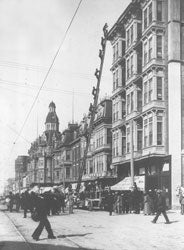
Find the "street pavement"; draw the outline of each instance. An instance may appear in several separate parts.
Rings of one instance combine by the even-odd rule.
[[[23,241],[20,235],[13,228],[9,219],[11,219],[23,236],[26,242],[28,242],[32,249],[52,250],[63,249],[93,249],[116,250],[150,250],[154,249],[165,250],[184,250],[184,216],[181,215],[179,211],[169,211],[168,214],[171,224],[166,224],[162,215],[159,218],[156,224],[150,223],[154,216],[145,216],[142,214],[136,215],[138,214],[117,215],[109,216],[108,212],[102,211],[94,211],[78,210],[76,209],[72,215],[67,213],[55,216],[50,216],[48,217],[54,232],[58,239],[52,240],[47,239],[47,232],[44,230],[38,242],[34,241],[31,236],[38,223],[32,221],[29,213],[27,218],[23,218],[23,213],[10,212],[0,213],[1,227],[5,222],[7,228],[4,232],[0,229],[0,236],[1,238],[7,241],[14,241],[15,245]],[[7,250],[14,249],[16,248],[0,248],[0,250]],[[8,236],[9,232],[11,233],[11,237]],[[4,238],[1,237],[4,234]]]

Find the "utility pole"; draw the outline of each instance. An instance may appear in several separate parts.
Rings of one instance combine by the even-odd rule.
[[[131,139],[130,144],[130,148],[131,156],[130,165],[131,181],[131,185],[133,188],[134,184],[134,147],[133,132],[133,118],[130,122],[130,135]]]
[[[86,166],[86,161],[89,147],[92,133],[93,131],[93,125],[95,118],[96,111],[98,103],[98,99],[99,95],[101,78],[102,74],[103,67],[105,55],[107,38],[108,34],[107,28],[107,24],[105,24],[103,28],[103,32],[104,36],[102,37],[101,38],[101,48],[99,51],[100,64],[100,68],[98,69],[96,69],[95,74],[94,74],[97,80],[97,83],[95,88],[94,86],[92,91],[93,99],[93,105],[92,103],[90,104],[89,113],[89,124],[87,128],[87,130],[85,134],[86,142],[86,146],[84,150],[84,155],[83,157],[81,166],[79,168],[79,176],[77,185],[76,192],[79,193],[83,173]]]
[[[19,195],[21,193],[20,186],[20,166],[19,164],[18,177],[18,185]]]
[[[63,183],[64,193],[65,195],[65,169],[64,162],[64,158],[62,159],[63,171]]]
[[[44,150],[44,185],[46,182],[47,173],[46,175],[47,168],[46,155],[46,153]]]

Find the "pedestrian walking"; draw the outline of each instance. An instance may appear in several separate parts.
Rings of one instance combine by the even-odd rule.
[[[13,193],[11,192],[9,192],[9,197],[8,195],[9,201],[9,211],[12,212],[13,211],[14,197]]]
[[[171,224],[170,223],[169,219],[166,213],[166,200],[164,196],[162,195],[161,190],[157,190],[157,212],[155,217],[152,222],[152,223],[156,223],[156,222],[158,218],[161,214],[162,213],[166,221],[165,223],[167,224]]]
[[[150,198],[150,204],[151,214],[154,215],[156,211],[156,207],[157,195],[156,191],[152,189],[153,190],[149,190],[149,193],[148,191]]]
[[[122,213],[122,197],[120,193],[119,193],[117,197],[116,205],[117,207],[117,213],[120,214]]]
[[[111,216],[113,211],[114,205],[114,198],[111,191],[109,191],[107,198],[107,204],[110,217]]]
[[[9,192],[9,194],[6,198],[7,210],[11,212],[13,211],[14,196],[12,192]]]
[[[150,215],[151,213],[151,200],[150,196],[148,192],[145,192],[144,195],[144,215]]]
[[[141,196],[140,192],[137,187],[136,183],[134,183],[135,187],[134,185],[133,196],[133,205],[134,213],[136,214],[140,214],[140,210]]]
[[[184,215],[184,194],[182,193],[180,193],[179,199],[181,207],[181,215]]]
[[[128,213],[129,211],[129,194],[131,193],[125,192],[122,196],[122,200],[123,206],[122,207],[123,213]]]
[[[71,191],[68,195],[68,202],[69,210],[69,214],[72,214],[73,212],[73,202],[74,204],[73,194]]]
[[[19,212],[21,203],[21,201],[19,193],[16,193],[15,196],[14,201],[15,199],[16,212]]]
[[[39,224],[38,226],[33,233],[32,236],[34,240],[38,241],[41,234],[44,228],[44,226],[47,231],[49,240],[50,239],[54,239],[56,238],[53,233],[50,223],[47,217],[48,212],[46,200],[44,197],[35,194],[35,196],[33,198],[34,209],[35,209],[38,215],[39,220]]]
[[[65,196],[63,192],[61,192],[61,198],[60,196],[61,202],[61,206],[63,214],[65,211]]]
[[[22,196],[21,201],[22,207],[24,211],[24,217],[22,218],[27,218],[27,215],[28,209],[31,213],[32,211],[32,206],[31,197],[28,191],[26,190],[23,194],[22,192]]]

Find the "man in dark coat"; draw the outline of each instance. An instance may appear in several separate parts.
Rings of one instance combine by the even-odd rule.
[[[50,222],[49,222],[47,217],[48,211],[47,204],[45,198],[41,196],[37,195],[35,195],[35,197],[33,199],[33,204],[35,208],[36,212],[37,210],[38,216],[40,221],[38,226],[33,233],[32,236],[34,240],[38,241],[41,234],[45,226],[46,231],[47,229],[48,234],[48,238],[50,239],[54,239],[57,237],[55,237],[51,228]]]
[[[19,212],[21,202],[19,193],[16,193],[14,198],[16,207],[16,212]]]
[[[166,213],[166,201],[164,196],[162,195],[161,190],[158,190],[157,193],[157,198],[156,202],[157,208],[157,212],[155,217],[152,222],[152,223],[156,223],[157,220],[161,213],[162,213],[166,221],[166,224],[170,224],[169,218],[168,217]]]
[[[113,211],[114,201],[114,196],[113,196],[111,191],[109,191],[107,198],[107,204],[110,217],[111,216]]]
[[[22,207],[24,211],[24,218],[27,218],[27,212],[29,209],[31,213],[32,211],[32,206],[31,197],[28,191],[26,190],[22,195],[21,204],[22,202]]]
[[[9,201],[9,211],[12,212],[13,210],[14,196],[12,192],[9,192],[9,197],[8,195]]]

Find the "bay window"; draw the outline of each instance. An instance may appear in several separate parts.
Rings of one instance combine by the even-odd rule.
[[[116,88],[116,83],[115,72],[113,72],[113,90],[117,89]]]
[[[162,21],[162,1],[158,0],[157,1],[157,21]]]
[[[115,62],[115,44],[113,47],[113,62]]]
[[[152,78],[150,78],[148,82],[149,86],[149,93],[148,98],[148,102],[151,102],[152,100],[153,89],[152,82]]]
[[[142,107],[142,92],[143,91],[139,90],[137,92],[137,107],[138,111],[141,111]]]
[[[126,153],[126,128],[123,128],[122,131],[122,155],[125,155]]]
[[[147,46],[147,42],[145,42],[144,45],[144,65],[146,65],[148,61],[148,57]]]
[[[144,121],[144,147],[147,147],[148,145],[148,121],[146,118]]]
[[[113,156],[118,156],[118,142],[119,134],[117,130],[115,133],[114,131],[113,138]]]
[[[130,114],[134,109],[134,92],[133,91],[127,95],[127,114]]]
[[[162,35],[157,35],[157,45],[156,43],[157,49],[157,58],[162,58]]]
[[[152,52],[153,50],[152,46],[153,48],[152,42],[152,38],[153,37],[149,38],[148,43],[149,47],[148,56],[148,60],[149,62],[152,58]]]
[[[146,29],[148,24],[147,19],[147,7],[144,11],[144,29]]]
[[[133,41],[133,24],[130,28],[130,42],[132,45]]]
[[[138,151],[142,150],[142,120],[138,122],[137,123],[137,149]]]
[[[144,82],[144,105],[145,105],[150,102],[152,101],[153,97],[152,98],[153,94],[153,81],[151,77],[148,81]]]
[[[144,82],[144,105],[147,104],[147,98],[148,100],[147,95],[147,91],[148,83],[146,82]]]
[[[153,142],[153,119],[151,116],[149,119],[149,143],[148,141],[149,145],[150,146],[151,146]]]
[[[134,107],[134,94],[135,93],[131,92],[131,113],[133,111]]]
[[[131,113],[130,112],[130,94],[128,94],[127,97],[127,114]]]
[[[115,85],[116,83],[115,87],[117,88],[118,86],[118,80],[119,82],[118,77],[118,68],[115,72]]]
[[[162,87],[162,77],[157,77],[157,100],[162,100],[163,99],[163,95],[162,90],[163,92]]]
[[[129,35],[130,31],[128,29],[127,31],[127,49],[129,47],[130,43],[130,39]]]
[[[127,66],[126,64],[127,70],[127,79],[131,78],[130,77],[130,61],[131,60],[127,59]]]
[[[152,3],[150,3],[149,7],[148,5],[149,17],[149,24],[151,24],[152,20]]]
[[[162,145],[163,143],[163,117],[161,116],[157,116],[157,145]]]
[[[134,37],[133,30],[133,23],[130,28],[127,30],[126,35],[126,48],[128,48],[133,42]]]
[[[152,3],[150,3],[146,8],[145,10],[144,8],[143,15],[143,26],[145,30],[152,22],[153,18],[153,12]]]
[[[127,130],[127,153],[131,152],[130,151],[130,127],[128,127]]]
[[[130,75],[132,78],[133,74],[133,55],[131,55],[130,60]]]

